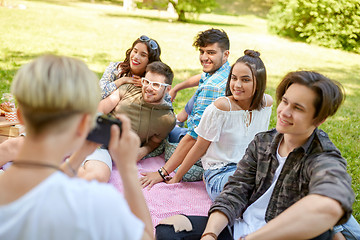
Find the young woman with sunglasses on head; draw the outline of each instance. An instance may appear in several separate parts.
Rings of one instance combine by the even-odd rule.
[[[141,87],[141,77],[144,77],[145,73],[146,66],[150,63],[156,61],[160,61],[161,50],[159,45],[156,40],[150,38],[144,35],[142,35],[137,39],[133,42],[132,47],[127,50],[125,60],[122,62],[111,62],[109,66],[106,69],[100,81],[100,85],[102,92],[102,98],[105,98],[111,94],[115,90],[120,86],[126,83],[131,83]]]

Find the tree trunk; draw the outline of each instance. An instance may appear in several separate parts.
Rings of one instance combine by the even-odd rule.
[[[173,6],[175,10],[178,15],[178,19],[177,20],[181,22],[186,22],[185,11],[181,9],[178,8],[177,4],[177,0],[168,0]]]
[[[178,16],[178,21],[182,22],[186,22],[186,19],[184,10],[180,10],[179,13],[177,10]]]

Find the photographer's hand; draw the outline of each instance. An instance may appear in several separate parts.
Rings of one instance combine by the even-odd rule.
[[[74,177],[77,173],[79,177],[83,177],[81,175],[81,165],[85,159],[85,158],[97,149],[100,145],[100,144],[91,141],[85,140],[83,144],[80,149],[73,153],[71,155],[61,166],[61,168],[65,173],[71,177]]]
[[[117,115],[118,118],[122,123],[121,138],[120,135],[120,130],[118,126],[114,124],[111,127],[111,135],[108,149],[111,156],[116,165],[117,166],[121,166],[121,170],[120,168],[119,171],[121,175],[125,167],[136,167],[137,155],[140,145],[140,140],[136,133],[131,130],[131,126],[130,121],[125,115]]]

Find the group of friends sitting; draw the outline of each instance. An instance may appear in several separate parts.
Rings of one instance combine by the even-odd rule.
[[[204,240],[229,239],[241,240],[264,239],[324,239],[360,239],[360,226],[352,215],[352,208],[355,198],[345,160],[324,131],[318,128],[327,118],[335,114],[346,97],[341,84],[315,71],[294,71],[285,75],[276,89],[276,128],[268,130],[274,99],[265,93],[267,78],[266,69],[258,51],[248,50],[231,66],[228,61],[230,42],[225,31],[213,28],[198,33],[193,44],[198,51],[203,72],[172,87],[174,72],[160,58],[161,50],[157,41],[144,35],[135,40],[127,51],[124,61],[110,63],[99,82],[96,76],[82,61],[67,56],[43,55],[21,67],[14,77],[10,90],[17,100],[19,121],[26,126],[26,136],[10,139],[0,145],[0,166],[6,165],[0,176],[0,239],[200,239]],[[185,176],[192,169],[202,172],[198,180],[204,181],[206,191],[213,202],[207,216],[195,216],[177,215],[164,219],[154,228],[142,191],[161,182],[171,184],[189,180]],[[109,143],[106,147],[86,139],[99,112],[112,115],[122,122],[121,128],[112,124]],[[162,168],[155,172],[146,172],[138,179],[137,162],[161,154],[166,141],[177,146]],[[197,90],[181,112],[175,115],[172,105],[179,90],[197,86]],[[123,195],[108,183],[115,165],[123,181]],[[179,127],[180,123],[186,122],[187,127]]]

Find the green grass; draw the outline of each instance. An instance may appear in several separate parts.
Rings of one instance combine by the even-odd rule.
[[[116,61],[123,60],[125,51],[139,35],[145,34],[157,40],[162,48],[162,60],[171,66],[175,73],[175,84],[184,80],[190,76],[202,72],[198,59],[198,53],[192,46],[193,39],[198,32],[212,27],[224,29],[228,33],[231,44],[231,53],[229,61],[233,63],[247,48],[260,51],[268,72],[268,87],[267,92],[274,97],[275,89],[279,81],[288,71],[299,70],[315,70],[341,82],[345,87],[347,95],[345,103],[336,115],[323,124],[321,128],[325,130],[347,160],[349,172],[353,179],[353,188],[356,194],[356,201],[354,205],[354,215],[360,221],[360,109],[358,105],[360,101],[360,55],[320,47],[292,41],[268,34],[265,19],[250,15],[236,16],[217,15],[213,14],[201,15],[198,19],[185,23],[175,22],[176,17],[164,12],[147,10],[137,10],[130,13],[124,12],[120,6],[109,1],[104,1],[93,3],[89,1],[6,1],[11,5],[22,4],[28,7],[24,10],[0,7],[0,93],[9,92],[11,82],[15,73],[21,65],[46,52],[72,56],[79,58],[85,61],[94,72],[100,77],[110,61]],[[176,112],[180,111],[196,89],[189,89],[180,91],[174,104]],[[271,121],[271,127],[275,126],[275,106]]]

